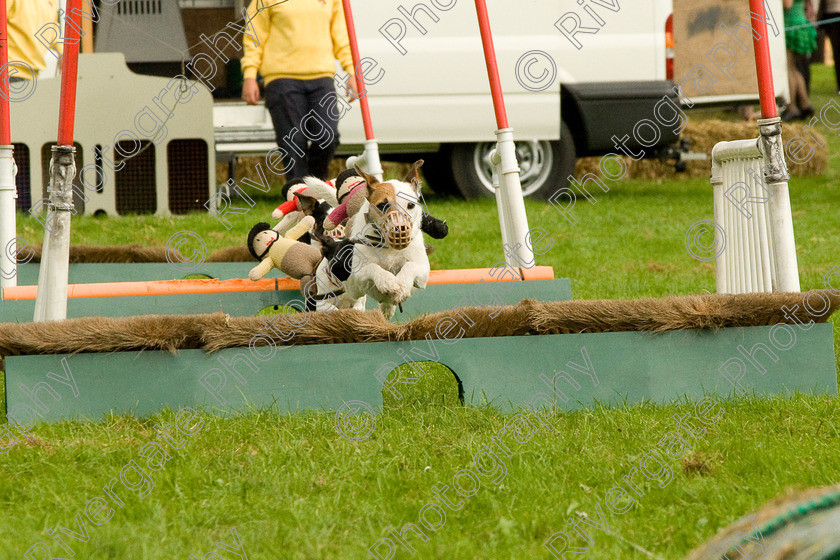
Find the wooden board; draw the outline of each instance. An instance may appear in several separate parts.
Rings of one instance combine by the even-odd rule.
[[[278,290],[274,291],[120,297],[68,298],[67,318],[98,316],[107,317],[125,317],[152,314],[176,314],[185,315],[211,313],[221,311],[233,316],[253,316],[266,307],[280,306],[296,301],[300,304],[302,296],[299,290]],[[475,290],[475,284],[448,284],[444,285],[430,285],[424,290],[420,290],[408,301],[403,304],[404,313],[397,313],[396,321],[406,321],[426,313],[440,311],[463,305],[479,305],[483,303],[470,303],[470,296]],[[572,299],[570,279],[515,281],[509,289],[498,291],[503,305],[514,304],[527,298],[543,301],[562,301]],[[0,301],[0,323],[7,322],[19,323],[33,321],[35,300]],[[377,303],[369,299],[367,309],[373,309]]]
[[[419,362],[421,352],[455,372],[465,404],[482,405],[486,403],[505,411],[530,405],[568,411],[600,404],[668,403],[682,400],[697,401],[712,393],[724,398],[743,395],[788,395],[793,392],[838,395],[832,324],[817,324],[805,332],[793,326],[795,342],[782,351],[773,341],[772,326],[678,331],[663,333],[627,332],[391,342],[243,348],[226,349],[211,355],[202,350],[183,350],[175,354],[159,351],[6,357],[6,387],[7,411],[22,428],[31,423],[33,406],[41,408],[37,419],[50,422],[68,419],[98,420],[108,413],[148,416],[166,408],[201,407],[221,413],[234,413],[277,405],[280,412],[293,413],[304,410],[334,410],[351,401],[364,402],[369,410],[381,409],[383,389],[397,396],[411,379],[387,377],[408,356]],[[739,346],[751,349],[762,343],[778,361],[760,351],[753,352],[758,365],[750,364],[739,352]],[[725,371],[740,374],[733,381],[720,374],[720,367],[733,360],[740,361]],[[41,382],[37,395],[40,403],[34,403],[28,393]],[[76,387],[55,381],[60,377],[70,380],[69,370]]]

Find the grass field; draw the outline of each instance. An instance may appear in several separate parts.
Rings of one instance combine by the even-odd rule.
[[[392,527],[418,522],[418,513],[458,471],[467,468],[510,418],[489,407],[461,407],[448,372],[435,368],[398,403],[387,401],[371,439],[354,443],[337,436],[332,413],[306,413],[287,417],[268,410],[249,410],[231,419],[202,414],[200,428],[177,449],[166,447],[171,458],[144,482],[132,474],[138,490],[119,496],[124,503],[100,526],[86,520],[84,507],[132,460],[145,465],[139,451],[155,438],[155,426],[174,423],[171,411],[150,418],[110,417],[96,423],[37,424],[34,439],[1,456],[0,500],[3,504],[0,558],[21,558],[37,542],[50,543],[54,558],[69,557],[49,534],[60,535],[78,558],[157,559],[194,558],[245,558],[214,544],[221,540],[234,550],[233,527],[248,558],[374,558],[367,550]],[[447,511],[446,523],[424,543],[416,536],[409,537],[417,555],[400,546],[394,558],[498,559],[552,558],[542,543],[557,531],[574,534],[567,521],[584,513],[597,520],[600,507],[609,530],[587,529],[592,544],[575,537],[588,559],[647,558],[677,559],[728,524],[776,496],[795,489],[840,482],[840,409],[835,398],[798,395],[784,398],[723,401],[724,417],[692,443],[683,460],[664,463],[659,480],[638,482],[645,493],[624,516],[604,509],[604,497],[675,424],[674,414],[687,415],[694,407],[686,403],[594,409],[556,415],[525,443],[505,440],[513,456],[503,458],[457,511]],[[578,201],[575,226],[544,202],[526,201],[530,224],[549,232],[555,244],[537,263],[554,266],[556,277],[570,277],[575,298],[629,298],[714,291],[714,266],[692,259],[684,244],[685,231],[697,221],[713,219],[709,181],[674,178],[660,181],[621,181],[593,203]],[[822,288],[824,275],[840,262],[840,160],[840,138],[822,126],[832,151],[828,175],[790,183],[802,289]],[[251,224],[267,217],[276,202],[266,197],[245,216],[231,216],[231,231],[203,213],[179,217],[73,218],[73,243],[162,245],[177,230],[194,230],[203,236],[210,250],[242,243]],[[433,243],[432,268],[486,267],[503,259],[494,201],[466,202],[428,195],[430,212],[449,221],[451,237]],[[828,100],[834,84],[830,69],[815,66],[814,103],[818,109]],[[43,234],[32,218],[19,216],[19,236],[35,244]],[[81,532],[76,520],[85,520],[87,535],[70,536],[59,528]]]

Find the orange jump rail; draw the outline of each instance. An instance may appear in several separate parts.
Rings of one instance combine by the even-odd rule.
[[[285,277],[255,281],[244,279],[223,280],[205,279],[102,283],[74,284],[68,285],[67,298],[120,297],[197,294],[286,290],[299,290],[299,281]],[[481,282],[513,281],[512,274],[497,274],[501,279],[491,276],[489,268],[473,269],[432,270],[427,284],[468,284]],[[3,288],[3,300],[35,300],[37,293],[37,286],[18,286]],[[528,269],[518,268],[521,278],[526,281],[554,279],[553,266],[537,266]]]

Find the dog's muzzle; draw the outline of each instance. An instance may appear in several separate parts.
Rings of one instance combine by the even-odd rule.
[[[387,240],[388,244],[394,249],[399,250],[407,248],[411,241],[412,224],[409,218],[405,213],[398,210],[390,210],[385,217],[385,225]]]

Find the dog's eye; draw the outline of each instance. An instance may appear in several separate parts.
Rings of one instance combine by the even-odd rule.
[[[389,203],[385,202],[377,205],[376,206],[381,212],[385,212],[388,208]]]
[[[416,204],[414,203],[408,203],[407,205],[407,209],[409,210],[413,210],[416,206]]]

